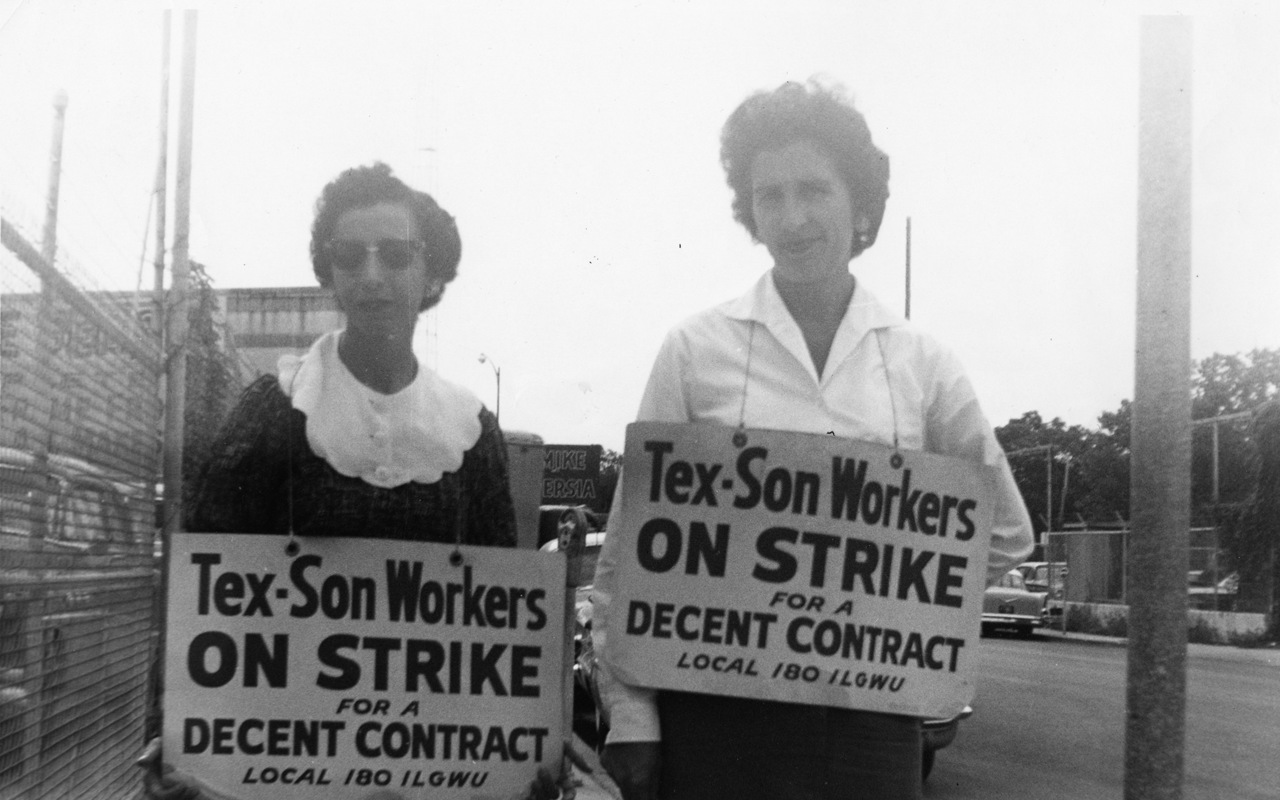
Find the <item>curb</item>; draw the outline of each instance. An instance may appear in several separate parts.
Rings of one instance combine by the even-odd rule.
[[[1208,660],[1259,663],[1270,666],[1280,666],[1280,647],[1270,646],[1249,648],[1188,642],[1186,651],[1188,656]],[[1128,647],[1129,641],[1128,637],[1112,637],[1074,632],[1062,632],[1058,630],[1041,629],[1036,633],[1041,639],[1099,646]]]
[[[1128,643],[1127,637],[1117,637],[1078,633],[1069,631],[1065,632],[1055,629],[1042,628],[1036,631],[1037,636],[1062,641],[1070,641],[1087,644],[1127,647]]]

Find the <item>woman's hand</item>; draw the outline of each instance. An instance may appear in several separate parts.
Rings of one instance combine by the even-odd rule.
[[[605,769],[622,791],[624,800],[656,800],[660,773],[660,742],[628,742],[606,745],[601,761]]]
[[[150,740],[143,754],[136,763],[144,770],[143,783],[144,797],[148,800],[207,800],[199,785],[191,779],[175,771],[172,766],[162,762],[160,739]]]
[[[573,781],[567,761],[563,763],[560,776],[557,780],[547,768],[539,768],[537,776],[531,785],[526,800],[571,800],[575,796],[577,783]]]

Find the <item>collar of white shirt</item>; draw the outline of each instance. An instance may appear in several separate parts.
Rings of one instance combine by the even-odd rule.
[[[294,407],[305,414],[307,438],[312,451],[340,473],[382,488],[394,488],[411,481],[428,485],[440,480],[444,473],[458,471],[466,453],[481,436],[480,400],[471,392],[442,378],[420,363],[415,381],[394,394],[383,395],[361,384],[343,364],[338,354],[339,330],[321,336],[302,358],[290,354],[279,358],[279,383]]]
[[[771,271],[767,271],[757,281],[750,291],[723,306],[724,313],[731,318],[757,322],[765,326],[798,361],[813,370],[812,361],[798,325],[791,315],[776,288]],[[840,363],[856,348],[867,334],[876,329],[906,325],[906,320],[886,307],[861,281],[857,281],[849,306],[841,322],[828,357],[828,363]]]

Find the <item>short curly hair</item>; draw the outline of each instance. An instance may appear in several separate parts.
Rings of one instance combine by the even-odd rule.
[[[800,140],[811,141],[831,157],[849,192],[853,208],[855,230],[861,231],[860,218],[865,217],[870,225],[864,236],[854,236],[850,258],[855,257],[874,243],[882,220],[888,195],[889,157],[874,145],[865,119],[840,88],[810,80],[806,85],[788,81],[774,90],[754,93],[741,103],[729,117],[722,129],[720,159],[733,195],[732,206],[734,218],[744,226],[754,239],[758,234],[752,206],[752,166],[759,152],[781,148]]]
[[[314,272],[321,286],[328,287],[332,285],[332,269],[325,246],[331,240],[339,218],[349,210],[387,203],[400,205],[410,211],[414,218],[420,235],[426,246],[424,252],[429,278],[440,281],[441,292],[425,294],[420,310],[425,311],[438,303],[443,294],[443,286],[455,279],[461,254],[461,240],[454,218],[427,193],[413,189],[396,176],[386,163],[375,162],[370,165],[353,167],[344,171],[324,187],[315,205],[315,214],[311,234],[310,253]]]

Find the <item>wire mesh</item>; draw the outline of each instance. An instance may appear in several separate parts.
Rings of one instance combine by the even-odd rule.
[[[159,350],[148,325],[139,319],[133,293],[90,290],[74,260],[61,255],[51,263],[32,243],[30,236],[7,219],[0,220],[0,497],[0,797],[16,799],[135,797],[139,778],[132,764],[144,741],[155,649],[159,552],[155,521],[159,449]]]

